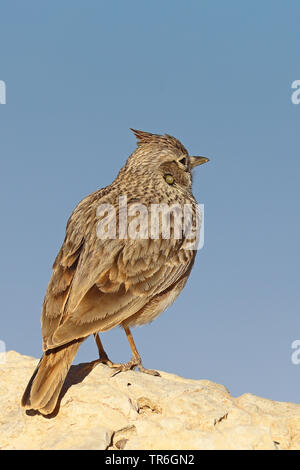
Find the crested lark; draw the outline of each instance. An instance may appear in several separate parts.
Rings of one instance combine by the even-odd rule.
[[[143,368],[129,328],[150,322],[174,302],[186,283],[192,268],[196,252],[195,244],[190,249],[188,237],[182,227],[177,230],[180,225],[173,211],[169,212],[169,238],[163,231],[163,214],[156,227],[156,234],[145,234],[145,229],[149,228],[150,214],[144,211],[155,205],[176,206],[183,209],[186,204],[191,208],[193,227],[197,209],[197,205],[192,193],[192,168],[208,161],[207,158],[189,156],[187,151],[177,139],[168,135],[159,135],[133,130],[137,138],[138,146],[112,184],[89,195],[78,204],[67,223],[65,239],[54,263],[53,270],[44,301],[41,321],[44,353],[23,395],[22,404],[25,408],[38,410],[45,415],[54,411],[65,378],[80,345],[90,335],[94,333],[101,361],[118,371],[133,369],[137,366],[141,371],[156,375],[160,374]],[[114,364],[107,358],[98,334],[118,325],[123,326],[133,353],[132,359],[126,364]],[[120,205],[120,198],[126,196],[128,218]],[[108,215],[110,207],[116,209],[118,224]],[[99,222],[107,221],[103,236],[99,236]],[[130,209],[137,206],[136,219]],[[128,236],[130,225],[134,236]],[[99,211],[99,207],[106,208],[106,212]]]

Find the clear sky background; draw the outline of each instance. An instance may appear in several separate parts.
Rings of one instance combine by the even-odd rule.
[[[300,106],[291,103],[291,83],[300,78],[300,4],[298,0],[280,1],[197,0],[105,1],[97,0],[77,1],[3,0],[0,9],[0,77],[7,85],[7,105],[0,105],[1,205],[1,298],[0,339],[6,342],[6,348],[37,357],[41,355],[40,313],[53,262],[63,240],[67,219],[78,202],[92,191],[110,184],[136,145],[130,127],[157,133],[169,133],[179,138],[191,153],[209,156],[212,162],[197,169],[194,182],[194,193],[199,203],[205,203],[205,246],[198,254],[189,282],[176,303],[150,325],[134,329],[133,334],[146,367],[163,370],[197,379],[209,379],[225,385],[234,396],[249,392],[269,398],[300,403],[300,365],[293,365],[291,343],[300,337],[299,301],[300,221],[299,211],[300,179],[299,133]],[[117,362],[130,360],[130,351],[124,332],[118,328],[101,336],[107,352]],[[88,361],[97,358],[97,349],[90,338],[82,345],[75,362]]]

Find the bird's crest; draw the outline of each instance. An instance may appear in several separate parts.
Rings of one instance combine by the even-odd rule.
[[[130,128],[135,135],[137,139],[137,145],[139,146],[150,143],[163,145],[161,146],[166,147],[170,147],[174,148],[187,155],[188,153],[184,146],[183,146],[179,140],[174,137],[167,134],[163,135],[160,135],[147,132]]]
[[[132,128],[129,129],[136,135],[138,145],[148,143],[153,140],[153,137],[159,137],[159,136],[152,133],[146,132],[140,130],[136,130]]]

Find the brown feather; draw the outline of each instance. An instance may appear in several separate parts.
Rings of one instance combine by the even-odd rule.
[[[109,204],[118,209],[119,197],[125,195],[130,206],[140,202],[149,209],[152,204],[176,204],[183,208],[184,204],[191,204],[195,213],[196,203],[192,193],[192,180],[188,165],[178,163],[183,157],[188,160],[188,152],[179,140],[169,135],[159,135],[131,129],[137,137],[138,147],[129,158],[112,184],[89,195],[78,204],[67,223],[65,239],[53,265],[53,271],[44,300],[41,320],[44,354],[24,393],[21,405],[38,409],[44,413],[51,413],[55,407],[61,388],[78,348],[84,339],[91,334],[108,330],[118,325],[129,327],[150,322],[174,301],[184,287],[191,270],[196,252],[185,248],[185,239],[164,239],[160,233],[158,239],[98,239],[97,232],[98,217],[97,211],[100,204]],[[166,173],[174,177],[174,186],[169,186],[165,180]],[[171,216],[171,234],[175,232],[175,220]]]

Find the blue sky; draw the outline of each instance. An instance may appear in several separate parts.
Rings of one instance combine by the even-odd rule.
[[[53,261],[63,240],[66,221],[77,203],[87,194],[110,183],[135,147],[135,139],[128,127],[159,133],[169,133],[179,138],[191,153],[209,156],[212,162],[195,170],[194,193],[198,201],[205,204],[205,246],[198,254],[190,280],[176,303],[150,325],[132,331],[146,367],[164,370],[188,377],[209,379],[225,385],[234,396],[247,392],[278,400],[300,402],[300,367],[291,363],[291,342],[300,338],[299,303],[300,222],[299,217],[299,139],[300,105],[291,104],[292,82],[300,78],[299,2],[218,0],[113,1],[5,1],[1,3],[0,26],[0,79],[6,82],[8,103],[0,105],[1,193],[1,307],[0,336],[7,348],[38,357],[41,353],[40,312]],[[112,359],[118,362],[130,359],[130,351],[124,333],[117,328],[103,335],[103,343]],[[90,338],[81,348],[75,362],[93,360],[97,351]]]

